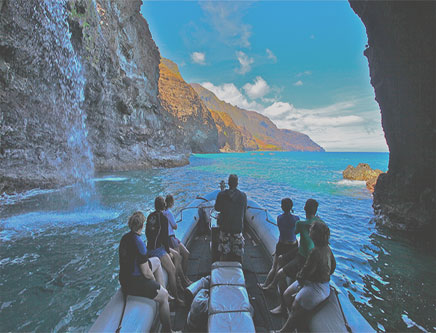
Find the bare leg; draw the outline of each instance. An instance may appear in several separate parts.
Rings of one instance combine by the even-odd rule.
[[[284,325],[279,332],[292,332],[306,320],[307,320],[309,311],[305,310],[297,301],[294,301],[292,306],[290,315],[288,316],[287,320]]]
[[[188,280],[184,274],[183,272],[182,265],[182,257],[176,250],[172,249],[170,249],[171,253],[173,257],[173,261],[176,269],[176,273],[179,278],[182,285],[181,284],[181,289],[184,289],[184,285],[185,286],[189,285]]]
[[[183,243],[180,243],[178,249],[182,257],[182,267],[185,274],[186,274],[187,271],[188,261],[190,254],[189,250],[187,249]]]
[[[156,257],[155,257],[148,258],[152,265],[152,269],[153,275],[154,275],[156,280],[161,286],[165,287],[164,283],[163,274],[163,273],[160,260]]]
[[[278,259],[276,254],[275,253],[273,260],[273,264],[270,270],[264,283],[263,284],[259,284],[259,287],[264,290],[266,290],[272,288],[271,282],[273,281],[277,271],[278,265]]]
[[[168,275],[169,285],[170,292],[175,299],[179,302],[182,301],[178,299],[177,289],[176,276],[176,269],[169,255],[167,254],[166,254],[160,258],[162,266],[166,271]]]
[[[168,300],[168,292],[165,288],[161,286],[161,287],[158,291],[158,295],[153,299],[158,302],[159,306],[159,315],[162,326],[162,332],[171,332],[170,310]]]
[[[282,296],[283,292],[286,288],[286,275],[283,269],[279,269],[274,279],[271,284],[271,289],[276,283],[279,287],[278,290],[281,302],[281,304],[275,308],[269,311],[273,314],[282,314],[284,310],[282,306],[283,301],[282,300]]]

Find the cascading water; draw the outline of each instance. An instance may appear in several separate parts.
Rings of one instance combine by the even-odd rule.
[[[66,147],[66,153],[57,158],[57,167],[64,171],[66,179],[73,179],[77,182],[76,191],[79,195],[80,203],[89,205],[95,198],[95,192],[92,180],[94,172],[93,156],[87,139],[88,133],[86,126],[86,113],[83,109],[85,79],[83,73],[83,68],[73,48],[71,41],[71,35],[68,23],[68,13],[66,9],[66,0],[45,0],[37,4],[40,8],[35,8],[34,13],[44,29],[43,35],[44,45],[47,49],[45,61],[50,64],[50,68],[53,72],[53,77],[57,78],[56,85],[61,89],[54,89],[51,94],[52,102],[58,110],[57,115],[63,116],[62,126],[65,133]]]

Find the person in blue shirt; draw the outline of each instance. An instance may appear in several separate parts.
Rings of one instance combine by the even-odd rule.
[[[284,213],[277,217],[277,224],[279,231],[279,238],[273,260],[273,264],[271,270],[270,270],[264,283],[258,285],[261,289],[266,290],[274,287],[274,283],[273,282],[278,270],[279,266],[279,256],[292,252],[296,253],[298,249],[298,242],[296,238],[295,231],[295,227],[296,223],[299,219],[299,217],[295,215],[291,214],[293,206],[293,201],[289,198],[285,198],[281,200],[281,207]]]
[[[169,295],[167,291],[163,286],[163,277],[162,270],[159,259],[155,257],[151,259],[148,255],[146,247],[140,236],[144,228],[145,217],[142,212],[137,211],[129,219],[128,224],[130,231],[121,238],[119,249],[119,256],[120,266],[119,279],[123,292],[129,295],[146,297],[155,300],[159,305],[159,314],[162,327],[165,332],[171,331],[169,302]]]

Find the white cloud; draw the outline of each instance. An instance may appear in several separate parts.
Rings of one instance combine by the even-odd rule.
[[[207,17],[207,21],[219,35],[220,39],[227,44],[242,47],[250,47],[251,25],[243,23],[243,16],[246,8],[247,8],[252,4],[248,1],[239,1],[235,2],[231,1],[199,1],[200,5]]]
[[[270,91],[270,88],[266,81],[261,77],[257,76],[253,84],[249,83],[245,84],[243,88],[248,96],[252,99],[262,98],[265,95]]]
[[[277,58],[271,50],[267,48],[266,51],[268,59],[272,59],[274,61],[272,62],[277,62]]]
[[[301,72],[296,74],[296,77],[308,76],[312,74],[312,72],[308,70],[307,70],[303,72]]]
[[[237,50],[236,55],[241,67],[235,70],[237,73],[241,74],[245,74],[251,70],[251,64],[255,63],[253,58],[251,58],[243,52],[242,51],[238,51]]]
[[[206,57],[205,53],[199,52],[194,52],[191,54],[191,58],[193,62],[201,65],[205,65],[205,61]]]
[[[254,101],[249,102],[248,100],[241,92],[233,83],[225,83],[221,85],[217,86],[210,82],[204,82],[200,84],[205,88],[211,91],[220,99],[226,102],[244,109],[248,110],[252,110],[259,111],[263,110],[263,106],[258,103]]]
[[[297,81],[292,85],[297,86],[302,86],[303,84],[304,83],[300,80]]]

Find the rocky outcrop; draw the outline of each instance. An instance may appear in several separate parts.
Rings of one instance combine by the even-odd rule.
[[[436,239],[436,144],[436,64],[436,3],[432,1],[350,1],[351,6],[365,25],[368,37],[368,46],[363,54],[368,58],[371,80],[382,115],[382,124],[390,152],[388,172],[379,177],[374,193],[374,207],[379,223],[398,229],[411,231],[422,237],[428,237],[432,240]]]
[[[368,164],[364,163],[359,163],[356,168],[349,164],[342,174],[344,179],[352,180],[365,181],[368,189],[372,192],[374,191],[374,187],[377,182],[377,180],[382,171],[378,169],[373,170]]]
[[[249,148],[244,150],[274,150],[297,151],[324,151],[324,149],[310,139],[307,135],[294,131],[286,129],[278,129],[270,119],[256,112],[242,109],[220,100],[210,91],[198,84],[193,83],[192,86],[207,106],[211,110],[227,113],[232,119],[235,124],[239,127],[242,133],[246,133],[247,137],[244,140],[244,145]]]
[[[187,163],[188,147],[178,143],[181,133],[174,124],[173,119],[161,106],[157,97],[158,87],[160,54],[150,34],[147,23],[140,13],[141,0],[46,0],[1,0],[0,5],[0,107],[0,192],[20,190],[35,187],[46,187],[73,182],[91,177],[94,170],[119,170],[149,167],[153,165],[175,166]]]
[[[208,109],[191,86],[184,81],[180,73],[176,64],[168,59],[162,58],[160,63],[159,92],[159,98],[164,109],[175,118],[176,123],[181,132],[186,144],[189,145],[193,152],[202,153],[218,152],[218,132],[213,117]]]
[[[243,135],[239,128],[235,125],[232,119],[228,114],[218,111],[210,110],[212,116],[215,122],[218,132],[218,144],[221,152],[244,152]]]

